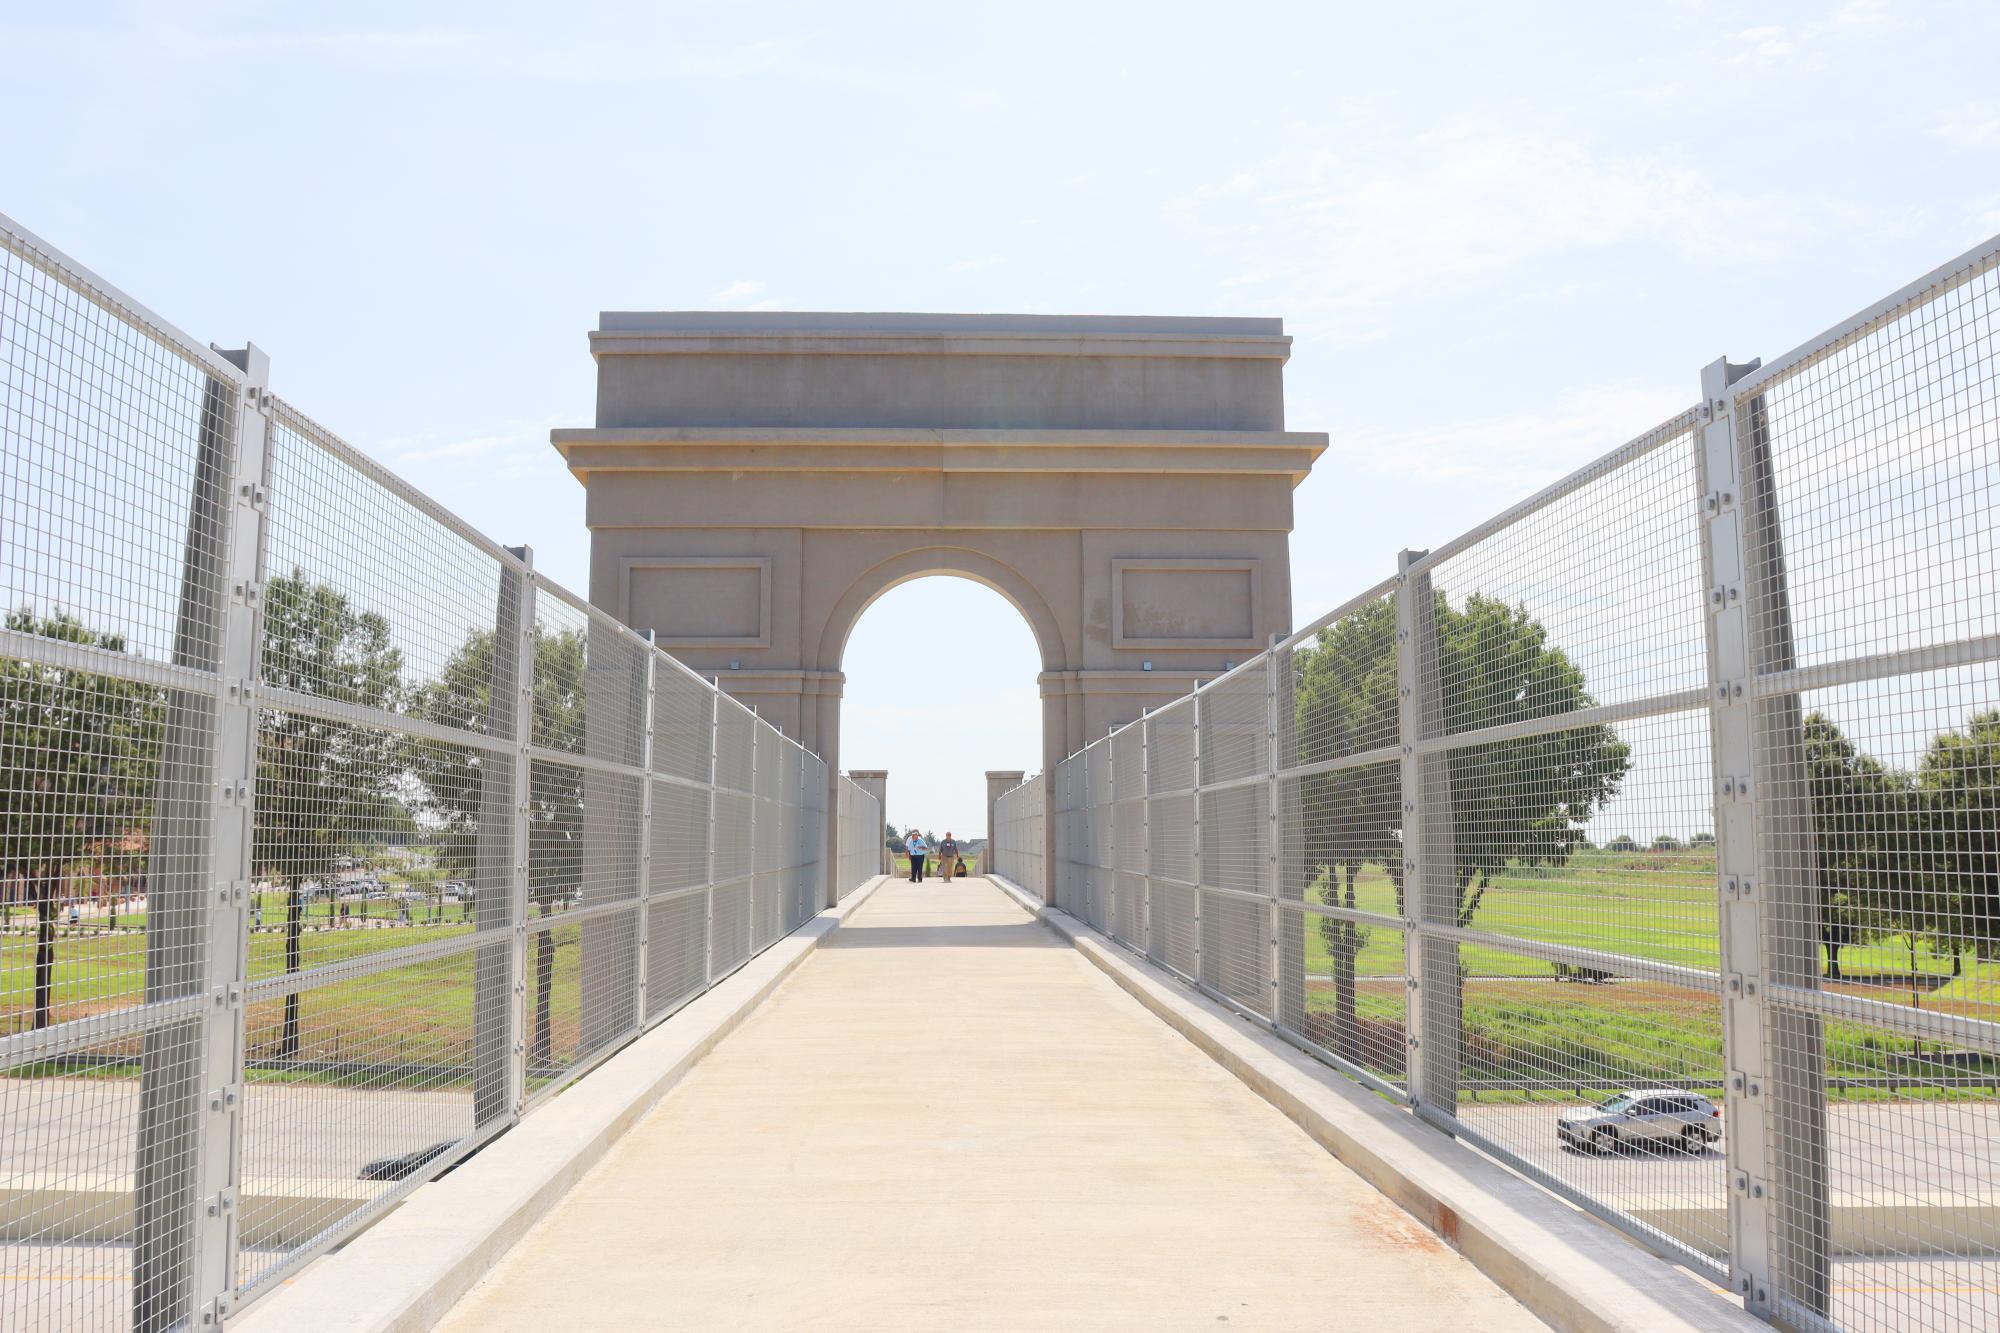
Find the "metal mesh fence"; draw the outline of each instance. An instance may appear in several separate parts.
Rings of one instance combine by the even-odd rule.
[[[1053,820],[1052,899],[1059,907],[1794,1328],[1902,1329],[2000,1326],[2000,722],[2000,239],[1968,254],[1767,368],[1716,363],[1702,373],[1703,402],[1437,551],[1404,553],[1398,573],[1223,677],[1095,743],[1000,800],[1001,871],[1032,867],[1035,817]]]
[[[414,491],[267,391],[261,354],[209,352],[0,218],[0,873],[0,1327],[164,1329],[213,1324],[406,1195],[818,909],[827,812],[825,767],[746,709]]]
[[[992,859],[989,871],[1004,876],[1034,895],[1044,894],[1045,778],[1038,774],[997,797],[995,808]]]
[[[885,832],[880,804],[875,796],[850,779],[842,777],[837,784],[837,808],[839,859],[836,889],[842,898],[882,871]]]

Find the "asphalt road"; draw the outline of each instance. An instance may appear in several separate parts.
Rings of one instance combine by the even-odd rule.
[[[410,1152],[470,1131],[472,1119],[472,1093],[329,1088],[303,1084],[251,1084],[245,1089],[244,1162],[246,1184],[263,1177],[354,1180],[363,1164],[378,1158]],[[78,1176],[131,1176],[140,1098],[136,1080],[61,1079],[7,1080],[0,1098],[0,1183],[54,1182]]]
[[[1833,1193],[1955,1197],[1955,1202],[2000,1204],[2000,1104],[1911,1102],[1837,1105],[1830,1109],[1829,1165]],[[1562,1147],[1556,1139],[1556,1119],[1565,1106],[1550,1104],[1483,1105],[1463,1102],[1459,1116],[1470,1126],[1549,1173],[1607,1199],[1630,1196],[1723,1197],[1726,1189],[1724,1143],[1701,1155],[1639,1149],[1599,1154]]]

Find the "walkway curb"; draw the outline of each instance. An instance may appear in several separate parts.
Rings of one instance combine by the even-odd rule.
[[[1049,907],[998,874],[986,877],[1071,944],[1120,987],[1298,1125],[1326,1150],[1437,1234],[1523,1305],[1555,1328],[1586,1333],[1652,1333],[1656,1331],[1769,1330],[1736,1303],[1633,1244],[1621,1235],[1378,1097],[1151,965],[1059,909]]]
[[[462,1168],[415,1191],[400,1207],[340,1249],[309,1266],[230,1323],[250,1333],[413,1333],[429,1329],[468,1291],[711,1050],[750,1015],[889,877],[880,874],[842,901],[756,956],[727,978],[643,1035],[479,1152],[475,1169]]]

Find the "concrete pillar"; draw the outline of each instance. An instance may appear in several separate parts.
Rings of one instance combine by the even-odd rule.
[[[876,840],[880,858],[880,873],[889,873],[892,868],[886,842],[887,821],[886,788],[887,770],[855,770],[847,773],[847,777],[876,799],[881,820],[881,826]]]
[[[987,851],[981,867],[982,873],[998,868],[995,856],[997,845],[997,801],[999,797],[1021,783],[1025,777],[1024,771],[990,771],[986,771],[987,786]]]

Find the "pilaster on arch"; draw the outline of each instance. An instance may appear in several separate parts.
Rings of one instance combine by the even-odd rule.
[[[996,591],[1020,613],[1035,637],[1044,671],[1060,670],[1070,659],[1071,649],[1047,597],[1026,574],[991,554],[964,546],[935,545],[909,550],[875,563],[855,576],[836,600],[825,611],[814,665],[824,672],[839,673],[847,640],[861,617],[874,602],[898,585],[931,576],[959,576]]]

